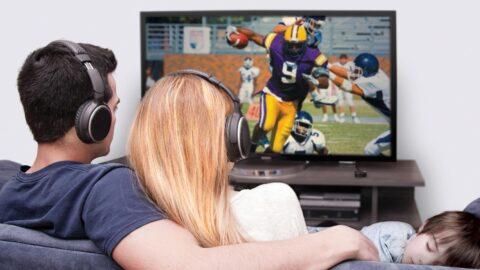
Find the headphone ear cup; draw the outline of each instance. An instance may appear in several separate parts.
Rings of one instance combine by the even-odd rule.
[[[80,140],[86,144],[90,144],[94,142],[88,133],[88,125],[89,119],[85,116],[89,115],[88,111],[92,111],[88,109],[91,107],[93,102],[91,101],[87,101],[81,105],[77,111],[75,119],[75,125],[76,133]]]
[[[236,145],[237,144],[237,140],[235,135],[235,130],[232,130],[236,123],[232,123],[234,120],[234,114],[232,114],[227,116],[226,120],[225,133],[225,137],[227,152],[228,159],[230,162],[234,162],[239,158],[240,154]]]
[[[247,157],[251,146],[251,142],[249,130],[248,123],[244,117],[238,113],[234,113],[226,117],[226,140],[227,152],[229,161],[234,162]]]
[[[88,101],[81,105],[77,112],[75,119],[75,127],[77,135],[82,142],[89,144],[101,141],[107,136],[109,132],[112,119],[111,111],[109,107],[105,104],[98,104],[94,101]]]
[[[106,138],[110,130],[112,119],[112,114],[110,108],[105,104],[99,104],[92,113],[90,117],[89,126],[90,124],[89,131],[89,135],[93,140],[95,142],[100,142]]]
[[[245,117],[241,116],[241,117],[238,123],[239,137],[239,145],[238,145],[241,156],[241,158],[245,158],[249,156],[251,145],[251,140],[248,122]]]

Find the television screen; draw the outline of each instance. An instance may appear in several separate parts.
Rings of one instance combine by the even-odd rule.
[[[241,104],[241,109],[249,124],[253,144],[251,152],[262,155],[332,160],[396,160],[395,96],[396,90],[395,11],[311,11],[307,12],[259,11],[216,11],[212,12],[141,12],[142,62],[142,96],[163,75],[183,69],[196,69],[214,75],[237,95]]]

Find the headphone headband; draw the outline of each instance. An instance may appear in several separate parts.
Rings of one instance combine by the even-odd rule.
[[[74,55],[76,59],[78,59],[81,64],[85,66],[91,82],[94,95],[94,100],[100,103],[104,101],[105,91],[105,84],[100,74],[96,68],[92,64],[91,58],[88,54],[85,49],[78,44],[74,42],[66,40],[55,40],[51,44],[55,43],[63,45],[69,48],[69,49]]]

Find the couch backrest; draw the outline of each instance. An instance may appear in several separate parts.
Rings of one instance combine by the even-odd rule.
[[[17,173],[20,167],[20,164],[7,160],[0,160],[0,189],[1,189],[3,185]]]
[[[121,269],[115,262],[105,255],[89,240],[66,240],[55,238],[41,232],[10,225],[0,224],[0,269]]]

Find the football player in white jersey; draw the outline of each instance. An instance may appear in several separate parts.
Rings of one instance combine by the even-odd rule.
[[[309,155],[317,153],[317,154],[324,155],[328,154],[328,151],[323,133],[313,128],[313,118],[308,112],[304,111],[299,111],[296,116],[294,126],[292,129],[291,134],[288,138],[283,147],[282,153],[287,154],[305,154]]]
[[[345,102],[349,108],[350,113],[352,118],[352,121],[357,124],[361,122],[357,116],[357,115],[352,93],[341,91],[337,92],[339,98],[338,105],[338,109],[340,113],[340,121],[341,123],[345,122]],[[341,54],[339,57],[339,61],[332,64],[338,66],[342,67],[348,70],[348,72],[352,73],[355,67],[354,61],[348,61],[348,56],[345,54]]]
[[[258,68],[253,66],[253,59],[249,57],[246,57],[243,62],[243,66],[238,69],[239,73],[240,73],[241,83],[238,96],[239,100],[240,100],[241,106],[246,103],[251,104],[252,102],[252,96],[254,89],[254,80],[258,77],[260,72]]]
[[[152,67],[147,67],[146,72],[146,83],[145,81],[146,90],[150,89],[155,83],[155,81],[153,77]]]
[[[354,63],[354,70],[350,72],[346,69],[342,67],[331,65],[328,66],[329,71],[329,79],[344,91],[360,96],[364,100],[387,119],[390,124],[391,111],[390,108],[390,80],[384,71],[380,69],[378,59],[373,55],[369,53],[362,53],[355,58]],[[365,145],[364,151],[365,155],[381,155],[383,151],[390,149],[391,143],[391,133],[389,129]]]

